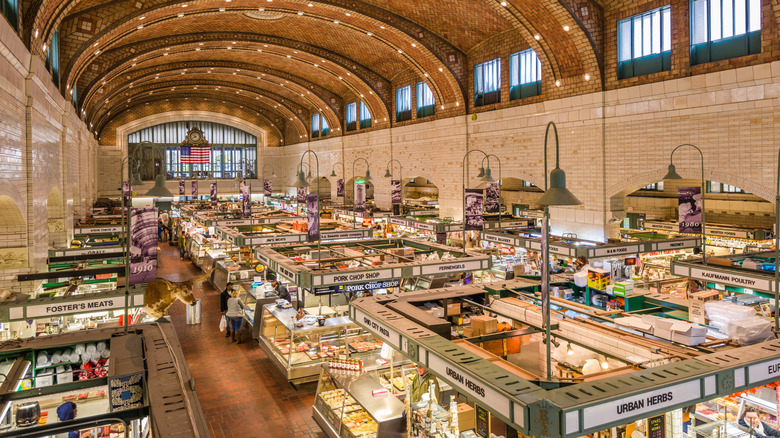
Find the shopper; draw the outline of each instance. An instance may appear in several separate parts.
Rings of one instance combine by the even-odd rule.
[[[233,283],[228,283],[225,289],[221,292],[220,297],[220,311],[223,316],[227,318],[226,314],[228,309],[228,301],[231,297],[231,292],[233,287]],[[231,326],[228,319],[228,322],[225,337],[231,337]]]
[[[162,241],[163,226],[162,219],[158,218],[158,242]]]
[[[231,331],[231,336],[232,342],[240,343],[237,336],[239,330],[240,330],[243,320],[243,310],[241,300],[240,300],[238,291],[234,289],[231,293],[231,297],[227,301],[227,309],[226,313]]]
[[[741,419],[740,419],[738,424],[751,430],[751,435],[757,438],[780,437],[780,432],[771,427],[766,423],[760,420],[758,416],[758,411],[754,408],[750,407],[746,407]]]
[[[72,420],[76,418],[77,410],[77,406],[74,402],[68,401],[61,404],[57,409],[57,415],[60,422],[68,421]],[[81,434],[78,430],[67,432],[67,438],[79,438]],[[61,435],[64,438],[65,434]],[[61,436],[58,434],[58,438]]]
[[[178,245],[180,253],[180,259],[184,259],[185,258],[186,250],[186,236],[185,231],[181,231],[180,235],[178,237]]]
[[[281,300],[282,299],[286,300],[291,303],[291,296],[287,288],[283,285],[277,280],[272,280],[272,286],[275,291]]]

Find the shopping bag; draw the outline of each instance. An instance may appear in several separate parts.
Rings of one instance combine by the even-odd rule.
[[[227,327],[227,321],[225,316],[223,315],[220,320],[219,326],[219,330],[222,332],[225,332]]]

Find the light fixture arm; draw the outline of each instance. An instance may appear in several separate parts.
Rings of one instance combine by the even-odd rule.
[[[694,145],[686,143],[687,144],[680,144],[674,148],[670,155],[670,165],[673,165],[673,158],[676,151],[680,148],[686,146],[694,148],[699,154],[701,163],[701,189],[702,215],[701,232],[703,265],[707,265],[706,243],[705,222],[705,203],[706,183],[704,171],[704,158],[701,149]]]

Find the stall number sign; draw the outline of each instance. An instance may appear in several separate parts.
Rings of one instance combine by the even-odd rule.
[[[382,270],[361,272],[343,273],[323,275],[321,285],[330,284],[363,282],[380,280],[392,278],[392,270],[388,269],[389,270]]]
[[[664,250],[681,249],[694,247],[699,246],[699,241],[695,240],[686,240],[684,241],[662,242],[657,244],[657,250],[661,251]]]
[[[37,317],[57,316],[65,314],[100,311],[124,307],[124,297],[115,297],[84,301],[66,303],[29,306],[26,307],[26,317],[30,318]]]
[[[748,368],[749,372],[749,378],[750,384],[754,384],[757,382],[769,380],[775,381],[780,379],[780,359],[776,359],[774,360],[768,361],[753,365]]]
[[[662,410],[669,411],[670,407],[698,399],[701,395],[701,388],[700,379],[687,382],[660,389],[622,398],[583,409],[584,429],[592,429],[611,422],[616,418],[624,419],[628,422],[633,421],[628,418],[640,418],[648,413]]]
[[[459,368],[440,358],[432,352],[428,353],[428,368],[446,379],[449,384],[458,388],[461,393],[466,395],[478,403],[489,407],[495,412],[507,418],[510,418],[510,404],[509,400],[480,380],[464,372]]]
[[[481,261],[477,260],[464,262],[456,262],[442,265],[426,266],[422,266],[422,274],[425,275],[441,273],[456,272],[479,270],[481,269]]]
[[[399,347],[400,335],[383,324],[368,316],[360,310],[355,309],[355,321],[369,330],[391,346],[397,350]]]
[[[750,289],[770,291],[770,281],[762,279],[751,277],[736,275],[728,273],[691,268],[691,272],[690,276],[695,278],[712,281],[718,283],[725,283]]]
[[[639,252],[639,249],[637,245],[631,245],[627,246],[622,246],[602,248],[597,248],[593,250],[593,257],[611,256],[616,255],[635,254]]]

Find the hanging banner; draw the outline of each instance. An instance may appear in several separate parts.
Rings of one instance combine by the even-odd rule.
[[[354,185],[354,212],[364,212],[366,208],[366,183],[358,183]]]
[[[193,199],[198,197],[198,182],[196,181],[192,181],[192,185],[191,190]]]
[[[218,202],[217,193],[217,184],[215,183],[211,183],[210,190],[210,199],[211,205],[215,206]]]
[[[702,200],[701,187],[678,187],[678,211],[679,233],[689,233],[694,234],[701,233],[702,229]]]
[[[271,196],[272,194],[272,184],[270,179],[265,179],[263,183],[263,188],[265,197],[266,196]]]
[[[179,183],[179,195],[181,196],[185,196],[185,180],[180,180]]]
[[[391,180],[391,200],[392,204],[402,204],[401,187],[401,180]]]
[[[464,214],[465,230],[482,230],[484,221],[483,212],[483,208],[484,196],[481,189],[465,189],[465,209]]]
[[[485,207],[485,212],[490,213],[500,213],[500,195],[499,186],[498,182],[490,182],[486,184]]]
[[[243,208],[243,215],[246,219],[246,217],[250,217],[251,213],[251,198],[250,187],[247,181],[241,181],[240,186],[240,191],[242,196]]]
[[[130,219],[130,272],[129,285],[150,282],[156,278],[157,260],[157,208],[132,208]]]
[[[313,242],[318,241],[320,237],[320,233],[318,209],[318,193],[308,194],[307,203],[307,212],[308,234],[308,242]]]
[[[307,191],[306,187],[298,187],[297,190],[297,202],[300,203],[305,203],[307,199]]]
[[[345,186],[344,179],[338,179],[337,182],[337,197],[345,197]]]
[[[123,207],[123,211],[125,215],[127,214],[127,210],[129,206],[130,202],[130,195],[131,191],[130,182],[126,181],[125,180],[122,184],[122,191]]]

